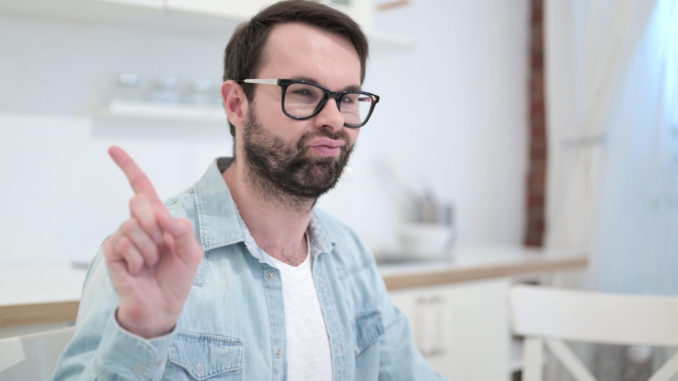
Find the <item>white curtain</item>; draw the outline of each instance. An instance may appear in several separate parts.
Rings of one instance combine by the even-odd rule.
[[[678,161],[677,149],[678,129],[677,95],[678,49],[678,0],[623,0],[569,1],[551,0],[546,5],[546,59],[549,154],[546,247],[584,247],[591,252],[589,287],[621,291],[676,293],[678,289]]]
[[[597,194],[600,184],[601,168],[613,102],[621,87],[631,57],[643,35],[655,2],[651,0],[621,1],[617,0],[575,1],[548,0],[545,7],[545,55],[548,127],[548,139],[549,159],[547,193],[547,225],[546,245],[550,247],[590,247],[593,217]]]
[[[595,208],[594,231],[589,285],[598,289],[625,292],[661,294],[678,294],[678,0],[659,0],[644,34],[630,60],[615,102],[611,104],[606,132],[607,140],[605,147],[606,162],[601,177],[599,200]]]
[[[584,248],[590,252],[590,265],[582,283],[575,286],[618,292],[665,294],[678,294],[678,0],[547,0],[545,11],[545,34],[549,152],[546,247]],[[601,379],[639,379],[623,376],[630,357],[648,362],[649,356],[638,356],[638,348],[619,352],[611,364],[609,357],[589,348],[589,361],[599,370]]]

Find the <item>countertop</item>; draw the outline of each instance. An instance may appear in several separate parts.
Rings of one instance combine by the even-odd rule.
[[[583,269],[588,265],[588,254],[582,250],[549,250],[519,246],[493,245],[466,245],[453,248],[449,259],[423,262],[386,264],[380,265],[380,272],[389,290],[418,287],[423,287],[454,283],[496,278],[511,277],[550,272]]]
[[[389,290],[431,286],[487,279],[569,270],[584,269],[588,263],[587,254],[583,251],[570,250],[566,251],[548,251],[517,246],[486,246],[461,246],[453,248],[448,258],[430,261],[406,262],[379,265],[379,270]],[[77,314],[82,285],[86,272],[82,267],[74,267],[71,263],[58,262],[31,265],[6,263],[0,266],[0,327],[67,322],[74,321]]]

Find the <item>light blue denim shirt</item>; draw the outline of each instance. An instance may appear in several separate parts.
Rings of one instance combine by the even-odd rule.
[[[286,337],[282,287],[279,273],[268,255],[257,246],[239,214],[221,173],[232,160],[223,158],[215,161],[193,187],[166,202],[171,214],[190,219],[205,255],[195,277],[190,294],[174,330],[165,336],[147,340],[126,331],[118,325],[114,316],[119,300],[109,277],[102,250],[98,252],[89,269],[84,287],[73,339],[66,348],[57,366],[54,380],[286,380]],[[372,255],[351,230],[326,214],[315,209],[308,230],[314,262],[313,275],[329,339],[334,380],[436,380],[442,378],[431,370],[413,344],[409,325],[403,314],[392,305]]]

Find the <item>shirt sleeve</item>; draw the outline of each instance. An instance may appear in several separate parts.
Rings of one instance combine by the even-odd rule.
[[[164,372],[170,344],[176,333],[176,328],[168,334],[148,340],[124,330],[118,323],[115,317],[115,312],[119,304],[119,299],[110,279],[103,255],[103,250],[100,249],[90,267],[83,287],[74,336],[65,349],[57,365],[53,378],[55,380],[93,380],[97,379],[114,380],[160,380]]]

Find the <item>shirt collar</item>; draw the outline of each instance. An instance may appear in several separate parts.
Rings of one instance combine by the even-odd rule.
[[[330,238],[326,233],[325,229],[317,210],[314,209],[307,232],[308,232],[311,246],[311,253],[315,259],[319,253],[323,252],[330,253],[332,250],[335,243],[328,238]]]
[[[228,168],[233,158],[219,158],[214,160],[200,179],[194,186],[199,239],[202,247],[206,252],[215,248],[232,244],[244,240],[244,235],[238,220],[238,212],[230,192],[222,175],[222,169]]]
[[[240,242],[244,242],[253,254],[260,254],[261,250],[257,248],[252,237],[240,216],[229,189],[222,175],[223,171],[231,165],[233,158],[229,157],[220,157],[213,161],[203,175],[194,186],[197,215],[198,234],[201,246],[206,253],[210,250]],[[311,254],[315,257],[322,252],[331,252],[335,243],[331,241],[327,235],[319,213],[314,209],[308,228],[309,238],[311,245]]]

